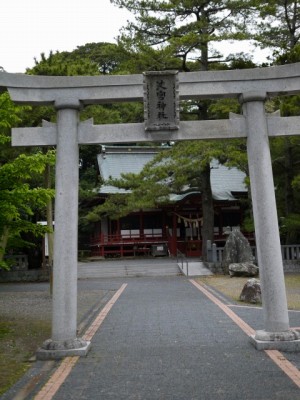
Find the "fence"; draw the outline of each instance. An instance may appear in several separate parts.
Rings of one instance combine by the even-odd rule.
[[[11,269],[18,271],[19,270],[27,270],[28,268],[28,259],[27,255],[19,254],[21,255],[6,255],[4,258],[5,261],[10,265]]]
[[[177,249],[177,263],[181,269],[183,273],[187,273],[186,274],[186,276],[189,276],[189,265],[187,257],[181,251]],[[185,270],[185,272],[183,271]]]
[[[282,257],[283,261],[300,261],[300,245],[282,245],[281,247]],[[224,249],[225,248],[216,248],[216,262],[221,263],[222,261],[222,257]],[[256,247],[252,247],[253,253],[256,258]]]

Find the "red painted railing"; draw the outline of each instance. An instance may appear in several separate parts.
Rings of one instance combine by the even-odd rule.
[[[120,256],[144,254],[149,254],[151,250],[151,247],[153,244],[168,243],[168,239],[165,237],[154,232],[151,234],[150,232],[146,234],[139,235],[135,232],[132,232],[120,235],[118,234],[110,235],[105,235],[101,234],[100,236],[92,238],[90,244],[92,256]]]

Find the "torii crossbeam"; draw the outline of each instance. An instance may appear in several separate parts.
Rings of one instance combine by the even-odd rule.
[[[0,88],[7,88],[13,101],[19,104],[52,105],[57,109],[57,124],[44,123],[41,128],[16,128],[12,130],[12,145],[17,146],[40,146],[57,145],[56,177],[54,267],[52,338],[44,343],[37,354],[40,359],[58,358],[68,355],[85,355],[90,345],[76,336],[77,320],[77,234],[78,212],[78,144],[191,140],[212,139],[247,138],[247,147],[258,259],[262,289],[264,317],[264,330],[258,330],[251,340],[257,349],[277,349],[293,351],[300,350],[299,333],[290,329],[287,306],[271,160],[269,145],[269,136],[300,135],[300,117],[285,117],[265,114],[264,102],[267,98],[281,94],[287,95],[300,94],[300,63],[283,66],[245,70],[179,73],[179,99],[227,98],[238,98],[243,105],[243,115],[231,115],[230,120],[202,121],[181,121],[178,131],[146,131],[143,124],[94,125],[92,120],[79,123],[78,115],[84,105],[143,100],[143,75],[82,77],[47,77],[0,73]]]

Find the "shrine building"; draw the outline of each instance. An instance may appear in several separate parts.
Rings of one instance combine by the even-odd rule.
[[[183,192],[170,196],[170,203],[151,209],[137,210],[122,218],[115,220],[105,217],[95,224],[95,228],[90,242],[91,256],[116,257],[147,255],[176,255],[178,249],[188,257],[198,257],[202,255],[202,237],[201,230],[203,217],[201,201],[201,193],[196,188],[188,187]],[[224,246],[226,238],[226,233],[234,228],[242,226],[244,210],[240,199],[246,199],[248,195],[245,183],[245,174],[236,168],[228,168],[214,160],[211,164],[211,182],[214,205],[214,242],[220,247]],[[98,163],[101,177],[104,182],[111,178],[120,178],[121,173],[139,173],[143,168],[162,149],[157,147],[115,146],[105,146],[98,156]],[[118,193],[126,193],[125,190],[104,184],[99,191],[100,204],[104,202],[108,196]]]

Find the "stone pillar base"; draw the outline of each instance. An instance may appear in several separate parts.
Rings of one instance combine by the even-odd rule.
[[[64,341],[54,341],[51,339],[46,340],[43,344],[37,351],[36,356],[38,360],[57,360],[65,357],[72,356],[86,356],[91,346],[91,342],[78,338]]]
[[[263,330],[258,330],[260,331],[256,331],[256,334],[250,336],[250,341],[254,346],[258,350],[275,350],[291,352],[296,352],[300,351],[300,332],[296,330],[291,330],[280,332],[267,332]]]

